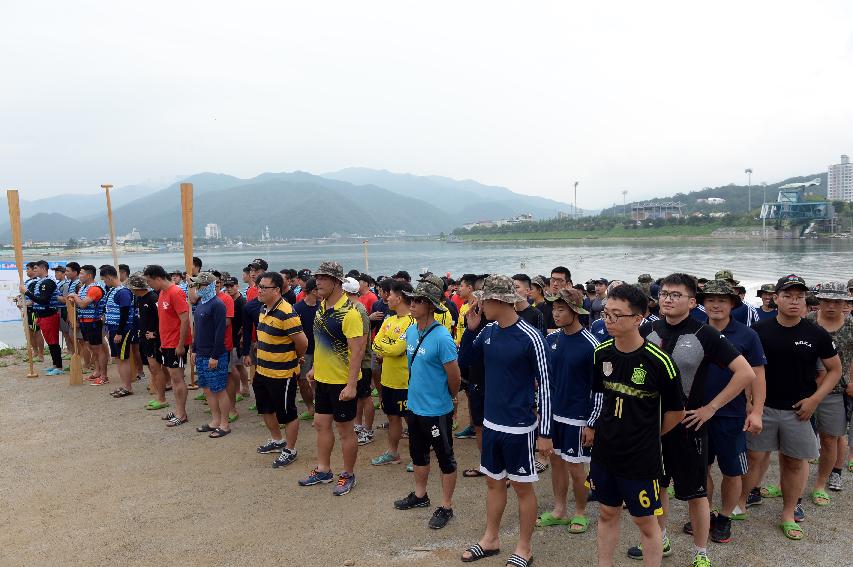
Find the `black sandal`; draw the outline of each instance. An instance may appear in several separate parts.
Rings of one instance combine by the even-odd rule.
[[[486,475],[479,470],[477,469],[465,469],[463,472],[463,477],[468,478],[473,478],[485,476]]]
[[[506,567],[529,567],[533,562],[533,555],[528,560],[514,553],[511,554],[506,563]]]
[[[465,551],[469,553],[471,557],[462,557],[461,562],[473,562],[488,557],[496,555],[500,553],[500,548],[487,550],[482,548],[479,543],[478,543],[469,547]]]
[[[209,435],[210,438],[220,438],[225,436],[231,433],[231,430],[226,430],[219,428],[215,428]]]
[[[206,433],[211,432],[216,430],[217,429],[208,425],[210,424],[205,424],[196,428],[196,431],[200,433]]]
[[[174,416],[168,420],[167,427],[176,427],[188,422],[188,417],[184,417],[183,419],[176,417],[178,416]]]

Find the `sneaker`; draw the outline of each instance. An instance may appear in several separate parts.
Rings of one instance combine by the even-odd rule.
[[[449,508],[438,507],[433,514],[428,523],[428,526],[433,529],[441,529],[446,525],[453,516],[453,510]]]
[[[276,458],[272,464],[272,468],[278,468],[286,466],[292,463],[296,460],[297,456],[297,450],[290,450],[284,447],[281,451],[280,455]]]
[[[709,559],[706,554],[698,551],[694,558],[693,563],[693,567],[711,567],[711,563]]]
[[[689,535],[693,535],[692,521],[689,521],[683,525],[683,532]],[[712,511],[710,517],[709,532],[713,530],[716,520],[716,516]]]
[[[828,479],[827,486],[830,490],[837,491],[841,491],[843,488],[843,482],[842,475],[836,472],[832,472]]]
[[[309,476],[304,479],[298,480],[298,484],[301,486],[311,486],[322,483],[330,483],[334,478],[332,471],[328,471],[322,472],[315,468],[310,472]]]
[[[261,454],[277,453],[281,453],[286,446],[286,442],[282,440],[277,441],[272,439],[268,439],[265,443],[257,447],[257,452]]]
[[[400,464],[401,462],[399,455],[396,456],[387,451],[379,456],[371,460],[371,464],[377,466],[391,464]]]
[[[98,377],[89,384],[93,386],[98,386],[102,385],[109,384],[109,378],[107,377]]]
[[[359,424],[355,424],[354,426],[354,430],[357,434],[365,430],[365,428],[363,425]]]
[[[366,445],[374,442],[374,432],[371,430],[364,429],[358,433],[357,437],[358,445]]]
[[[414,467],[413,462],[410,462],[406,467],[406,471],[409,473],[413,473],[414,471]]]
[[[337,486],[333,490],[333,495],[338,496],[346,495],[355,487],[357,482],[354,474],[344,472],[339,475]]]
[[[474,427],[470,425],[454,434],[454,437],[458,439],[475,439],[476,435]]]
[[[716,543],[727,543],[731,541],[731,519],[724,519],[717,517],[711,526],[710,539]]]
[[[749,507],[762,504],[763,499],[760,493],[760,489],[756,487],[757,488],[752,489],[747,497],[746,502],[746,507],[749,508]]]
[[[801,504],[802,503],[797,503],[794,513],[794,518],[797,523],[805,521],[805,512]]]
[[[632,559],[639,560],[643,559],[642,545],[638,545],[630,548],[627,553],[628,557]],[[663,540],[663,557],[669,557],[672,553],[672,549],[670,540],[668,536]]]
[[[414,492],[410,492],[405,498],[394,501],[394,508],[400,510],[406,510],[414,508],[430,507],[430,501],[428,495],[426,494],[422,497],[417,497]]]

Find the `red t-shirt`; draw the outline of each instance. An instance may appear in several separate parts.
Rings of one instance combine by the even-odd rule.
[[[258,288],[255,286],[251,286],[247,288],[246,293],[246,301],[248,302],[258,297]]]
[[[306,294],[304,290],[302,290],[297,294],[296,298],[296,302],[302,301],[304,298]]]
[[[159,329],[161,348],[177,348],[180,337],[180,314],[189,312],[189,306],[186,296],[181,288],[175,284],[166,289],[161,291],[157,302],[159,321]],[[192,333],[188,331],[185,344],[189,346],[192,342]]]
[[[226,352],[230,354],[233,347],[233,338],[231,325],[233,324],[234,310],[235,312],[234,302],[233,298],[227,293],[223,291],[219,291],[217,296],[223,303],[225,305],[226,313],[226,327],[224,341]]]
[[[378,300],[377,296],[372,292],[368,291],[368,292],[358,297],[359,300],[365,308],[369,315],[372,311],[373,304]]]
[[[457,294],[453,294],[450,298],[451,301],[456,305],[457,309],[461,309],[462,305],[466,302]]]

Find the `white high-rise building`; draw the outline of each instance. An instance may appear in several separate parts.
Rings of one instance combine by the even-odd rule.
[[[853,165],[847,155],[842,155],[840,164],[830,165],[828,171],[828,200],[853,202]]]
[[[217,239],[221,238],[221,233],[219,225],[215,223],[208,223],[205,227],[205,238],[210,239]]]

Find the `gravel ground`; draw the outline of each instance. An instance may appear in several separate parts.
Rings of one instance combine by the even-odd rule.
[[[477,541],[484,524],[485,488],[482,479],[459,479],[454,507],[456,516],[441,532],[425,527],[432,510],[395,511],[391,502],[412,490],[412,477],[400,466],[371,467],[368,460],[384,450],[385,433],[379,430],[376,442],[360,449],[357,469],[358,487],[347,497],[332,497],[330,485],[301,488],[295,483],[314,463],[315,434],[310,424],[301,425],[298,462],[283,470],[271,469],[272,456],[255,454],[255,446],[266,438],[259,419],[248,411],[249,402],[241,402],[242,416],[228,437],[215,441],[194,431],[205,420],[202,403],[190,401],[188,425],[168,430],[156,412],[143,411],[145,383],[137,383],[137,395],[115,401],[104,387],[68,387],[67,377],[27,379],[25,369],[11,357],[0,364],[0,566],[147,566],[151,565],[224,566],[452,565],[466,546]],[[750,520],[735,526],[733,543],[709,547],[714,566],[853,566],[853,514],[851,510],[851,475],[844,473],[849,489],[835,496],[831,506],[821,510],[806,502],[805,541],[787,541],[776,526],[781,500],[771,500],[750,511]],[[594,523],[588,533],[573,537],[558,528],[537,530],[534,539],[535,565],[597,565]],[[693,543],[679,528],[686,520],[686,506],[675,502],[670,527],[675,552],[663,565],[691,565]],[[479,566],[502,566],[514,546],[517,529],[516,500],[511,496],[504,519],[501,556],[480,561]],[[639,565],[620,551],[636,540],[636,531],[626,514],[616,565]],[[463,469],[478,462],[474,441],[456,441],[457,459]],[[541,512],[552,504],[549,471],[536,486]],[[429,489],[437,501],[441,486],[432,477]],[[336,447],[332,469],[340,470],[340,452]],[[769,478],[778,479],[774,461]],[[594,522],[596,505],[589,507]],[[378,411],[377,424],[385,420]]]

